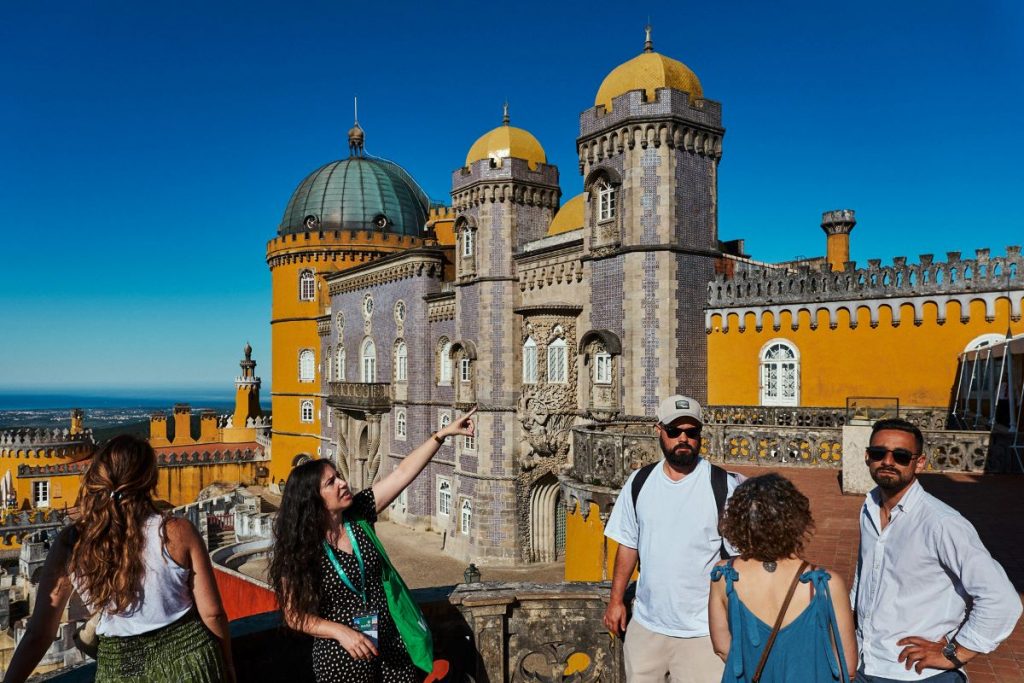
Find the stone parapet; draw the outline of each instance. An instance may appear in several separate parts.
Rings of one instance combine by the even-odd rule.
[[[334,382],[328,382],[328,390],[327,403],[332,407],[345,409],[345,408],[371,412],[385,412],[391,409],[391,400],[390,383]]]
[[[973,259],[962,259],[959,252],[949,252],[945,262],[934,262],[931,254],[921,254],[919,264],[908,264],[903,256],[894,257],[892,266],[882,266],[880,259],[869,259],[867,268],[856,268],[855,262],[847,262],[844,270],[832,272],[825,263],[818,271],[802,266],[795,270],[753,269],[736,272],[731,278],[719,273],[708,287],[707,309],[771,306],[777,304],[904,298],[911,299],[925,295],[946,295],[969,293],[1024,291],[1024,259],[1019,246],[1008,246],[1005,256],[991,257],[989,249],[978,249]],[[1013,315],[1020,320],[1020,297],[1014,299]]]

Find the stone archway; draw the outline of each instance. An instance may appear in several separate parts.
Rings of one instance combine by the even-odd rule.
[[[561,504],[560,488],[557,478],[549,472],[540,478],[531,489],[529,497],[529,560],[533,562],[555,562],[564,553],[565,517]]]

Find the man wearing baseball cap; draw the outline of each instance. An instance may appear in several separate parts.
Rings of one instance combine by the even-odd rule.
[[[624,649],[626,673],[629,683],[664,682],[667,674],[674,683],[719,683],[725,666],[713,650],[709,635],[708,618],[709,575],[714,565],[727,551],[718,528],[718,515],[740,478],[701,459],[702,406],[694,399],[676,394],[663,400],[657,410],[657,431],[664,459],[633,472],[623,486],[605,530],[605,535],[619,544],[616,552],[611,593],[603,624],[616,635],[625,634]],[[639,560],[642,567],[628,629],[625,591]]]

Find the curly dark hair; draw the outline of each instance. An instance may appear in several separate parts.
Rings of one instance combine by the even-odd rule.
[[[737,487],[729,499],[720,524],[721,533],[744,557],[761,561],[772,561],[793,556],[801,557],[805,544],[813,534],[814,524],[808,499],[786,477],[772,473],[748,479]]]
[[[124,613],[141,603],[145,564],[141,551],[145,546],[143,523],[157,511],[152,498],[158,479],[156,456],[149,443],[132,435],[125,434],[113,437],[93,456],[81,482],[78,502],[80,513],[71,536],[73,544],[68,569],[76,578],[79,589],[93,608],[104,607],[114,613]]]
[[[321,563],[322,543],[330,521],[320,493],[320,482],[326,468],[335,469],[329,460],[311,460],[292,469],[283,492],[282,500],[273,525],[275,544],[268,570],[270,581],[282,610],[287,609],[301,621],[309,615],[319,615],[319,593],[322,582]]]

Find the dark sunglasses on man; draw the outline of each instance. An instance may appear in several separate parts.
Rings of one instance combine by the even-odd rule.
[[[920,455],[920,453],[914,453],[909,450],[902,448],[890,449],[883,446],[870,446],[866,448],[866,455],[874,462],[880,462],[885,459],[886,455],[891,453],[895,463],[901,466],[906,466],[910,464],[914,458]]]
[[[696,439],[700,438],[702,431],[702,427],[692,427],[686,428],[667,426],[663,426],[662,429],[668,437],[673,439],[678,438],[681,434],[685,434],[688,439]]]

